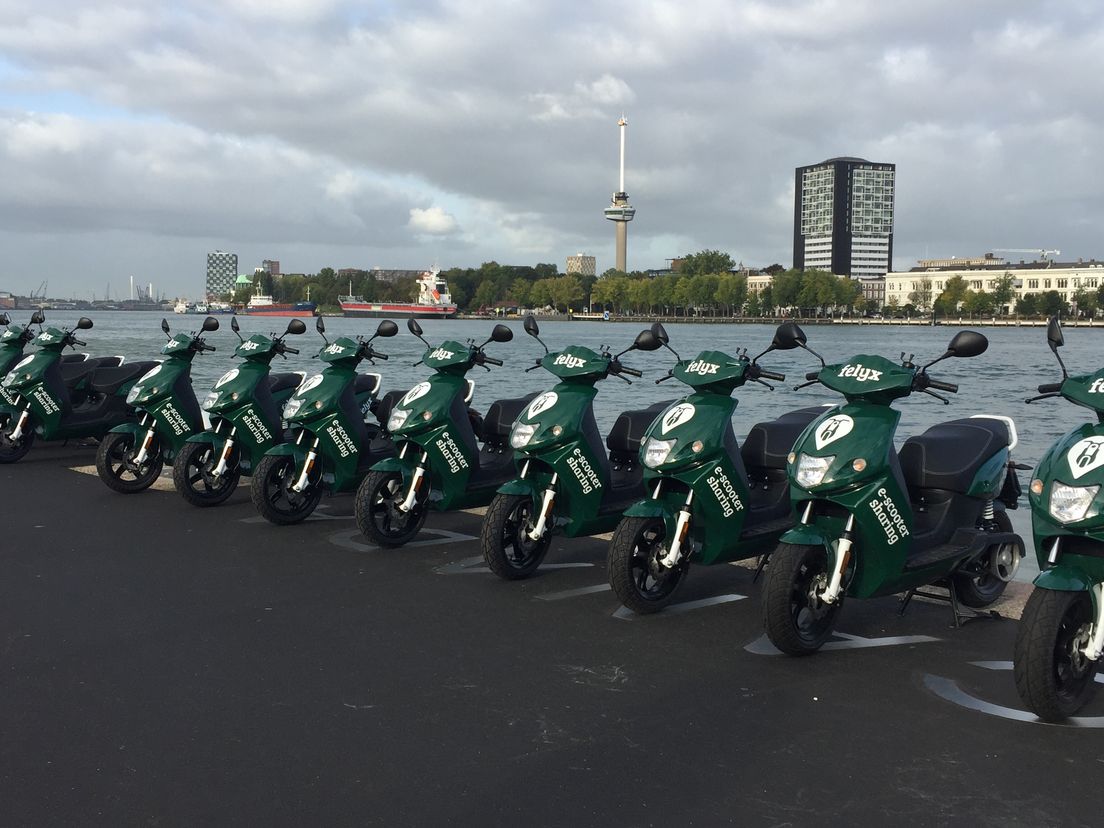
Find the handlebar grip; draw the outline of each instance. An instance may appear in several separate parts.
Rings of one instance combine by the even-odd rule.
[[[1038,386],[1038,392],[1043,394],[1050,393],[1054,393],[1059,391],[1063,383],[1059,382],[1060,383],[1054,383],[1042,384]]]
[[[638,370],[622,365],[620,368],[619,373],[627,374],[638,378],[643,376],[642,372]]]
[[[930,388],[951,393],[957,393],[959,386],[956,384],[942,382],[934,380],[929,380],[927,387]]]
[[[71,337],[71,340],[74,345],[86,346],[88,344],[84,341],[79,340],[74,337]]]
[[[216,347],[208,345],[205,342],[203,345],[203,349],[209,351],[213,352],[217,350]]]
[[[389,359],[388,355],[380,352],[370,351],[370,354],[372,358],[380,359],[385,361]]]
[[[300,354],[299,350],[288,346],[284,346],[283,349],[284,352],[295,354]]]
[[[505,363],[501,360],[484,355],[483,358],[483,362],[488,363],[492,365],[501,366]]]
[[[785,374],[759,369],[759,377],[781,382],[786,380]]]
[[[813,371],[805,373],[805,379],[808,381],[813,381],[819,379],[820,370]]]

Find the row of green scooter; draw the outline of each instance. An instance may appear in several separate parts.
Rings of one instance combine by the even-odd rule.
[[[765,630],[775,647],[794,656],[814,653],[831,637],[844,599],[904,593],[904,604],[933,584],[945,587],[956,620],[1000,598],[1025,551],[1006,514],[1021,495],[1011,454],[1018,437],[1011,417],[987,414],[940,423],[895,449],[896,400],[920,392],[945,402],[958,386],[933,379],[928,370],[944,358],[977,356],[988,348],[984,335],[961,330],[941,355],[923,365],[866,354],[827,366],[794,323],[781,324],[768,348],[755,357],[709,350],[683,360],[659,323],[643,331],[620,353],[571,345],[535,360],[558,381],[543,393],[493,402],[482,417],[472,407],[471,368],[503,364],[484,350],[489,343],[510,341],[512,329],[497,324],[486,341],[428,343],[414,318],[407,328],[426,345],[421,361],[433,374],[407,390],[380,394],[381,376],[357,372],[360,362],[387,359],[372,343],[399,330],[385,319],[371,337],[327,339],[320,317],[322,371],[310,377],[269,372],[275,355],[296,352],[283,341],[307,328],[296,318],[281,336],[238,336],[238,365],[219,379],[201,405],[190,388],[189,365],[219,322],[208,316],[197,333],[172,335],[165,320],[161,362],[118,364],[118,357],[66,361],[62,352],[91,321],[83,318],[72,331],[42,327],[40,313],[26,327],[10,326],[0,339],[0,462],[15,462],[35,439],[98,438],[97,471],[108,486],[126,494],[146,489],[172,461],[174,485],[188,502],[204,507],[225,501],[246,474],[257,511],[276,525],[303,521],[326,492],[354,491],[357,526],[380,546],[401,546],[416,537],[430,512],[487,505],[479,538],[488,568],[507,580],[527,578],[540,567],[554,534],[572,537],[613,531],[608,554],[609,582],[624,605],[638,613],[656,612],[671,602],[690,565],[756,559],[765,574],[762,605]],[[1104,411],[1104,371],[1070,378],[1062,364],[1062,382],[1039,387],[1039,399],[1060,396],[1094,411],[1097,418],[1062,438],[1042,459],[1028,490],[1041,575],[1024,611],[1015,648],[1015,679],[1022,698],[1041,718],[1053,721],[1075,714],[1090,698],[1104,643]],[[773,350],[807,350],[822,366],[805,377],[844,396],[842,405],[799,409],[753,426],[740,444],[732,427],[736,388],[785,380],[758,362]],[[599,380],[641,376],[621,359],[631,351],[671,350],[676,364],[658,383],[674,378],[690,388],[686,396],[620,414],[603,442],[592,411]],[[1048,342],[1056,355],[1064,339],[1057,319],[1048,326]],[[538,323],[527,316],[524,329],[540,343]],[[21,356],[32,340],[38,353]]]

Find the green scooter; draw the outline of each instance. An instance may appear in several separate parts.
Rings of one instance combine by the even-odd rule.
[[[165,358],[143,374],[127,395],[127,404],[135,406],[139,416],[138,422],[128,422],[113,428],[99,445],[96,460],[98,476],[109,488],[125,495],[147,490],[159,476],[166,462],[171,462],[186,444],[187,439],[204,428],[202,414],[191,381],[191,364],[196,354],[217,349],[205,343],[202,335],[219,329],[219,320],[209,315],[204,319],[199,332],[171,334],[167,320],[162,319],[161,328],[168,341],[160,349]]]
[[[387,355],[375,350],[371,343],[378,337],[392,337],[399,331],[395,322],[384,318],[370,338],[337,337],[332,343],[326,339],[323,318],[317,317],[316,329],[326,343],[316,355],[327,367],[303,381],[284,408],[284,417],[292,434],[291,439],[270,447],[258,464],[251,482],[251,498],[259,513],[276,526],[300,523],[313,513],[325,491],[342,492],[354,490],[377,460],[394,453],[393,443],[376,420],[387,421],[386,402],[395,396],[395,391],[379,402],[380,374],[358,374],[357,367],[362,361],[387,360]]]
[[[538,569],[549,547],[553,531],[572,537],[608,532],[616,526],[625,508],[641,498],[644,492],[639,458],[640,440],[645,429],[672,401],[660,402],[647,409],[621,412],[603,445],[592,410],[598,382],[610,376],[642,376],[641,372],[621,363],[620,357],[633,350],[653,351],[662,346],[658,336],[650,330],[640,331],[631,347],[615,355],[604,348],[599,352],[577,345],[552,354],[539,338],[539,328],[532,316],[525,317],[525,331],[538,340],[547,352],[530,370],[542,366],[561,381],[531,401],[514,423],[510,437],[519,474],[499,488],[489,507],[481,528],[480,545],[486,563],[497,576],[510,580],[528,578]]]
[[[752,381],[772,389],[764,380],[784,381],[785,376],[762,368],[757,361],[771,351],[795,348],[806,336],[795,323],[784,323],[767,349],[751,360],[742,350],[735,357],[715,350],[705,350],[692,359],[679,361],[657,384],[673,377],[691,388],[691,393],[662,412],[645,432],[640,452],[647,496],[626,509],[609,545],[607,569],[611,586],[623,605],[641,615],[659,611],[670,602],[692,562],[708,565],[760,556],[773,549],[782,533],[793,525],[785,460],[798,436],[810,422],[825,412],[823,407],[804,408],[753,426],[742,446],[738,443],[731,421],[738,403],[731,393]],[[665,331],[657,323],[652,330],[670,351]]]
[[[1028,489],[1036,553],[1040,570],[1020,621],[1014,652],[1014,677],[1021,698],[1041,719],[1054,722],[1073,715],[1091,699],[1095,690],[1095,677],[1104,653],[1104,494],[1104,368],[1088,375],[1069,376],[1057,350],[1065,341],[1056,316],[1048,323],[1048,344],[1061,365],[1062,381],[1038,386],[1040,394],[1026,402],[1059,397],[1093,411],[1096,421],[1083,424],[1056,441],[1041,459]]]
[[[511,328],[497,323],[484,343],[445,341],[434,347],[423,338],[420,324],[410,317],[407,328],[427,346],[420,362],[436,372],[426,381],[417,383],[394,405],[387,425],[399,453],[376,463],[357,491],[356,521],[363,534],[384,547],[398,547],[412,540],[420,531],[429,510],[442,511],[486,505],[500,484],[511,477],[513,454],[508,445],[509,427],[530,398],[498,400],[490,406],[482,421],[470,407],[475,384],[465,376],[474,366],[503,365],[502,361],[485,354],[484,349],[489,342],[505,343],[513,339]]]
[[[245,340],[242,335],[236,316],[231,318],[231,328],[240,340],[234,353],[242,362],[218,379],[200,407],[208,413],[211,427],[188,438],[174,460],[173,477],[175,488],[188,503],[201,507],[217,505],[225,501],[236,488],[242,475],[249,475],[270,447],[284,441],[284,432],[281,422],[281,410],[303,379],[302,373],[271,373],[271,362],[278,355],[286,358],[286,353],[299,354],[298,350],[285,344],[283,337],[305,333],[306,326],[300,319],[291,319],[283,335],[255,334]]]
[[[906,441],[899,455],[893,437],[901,415],[890,404],[917,391],[950,403],[935,391],[956,392],[959,386],[931,379],[927,369],[947,357],[973,357],[985,352],[989,341],[980,333],[960,330],[940,357],[920,367],[902,354],[901,365],[877,355],[858,354],[845,363],[826,366],[806,377],[844,395],[846,403],[829,409],[803,431],[787,460],[792,502],[800,521],[782,537],[768,564],[762,603],[767,636],[777,649],[792,655],[812,654],[830,637],[844,597],[865,598],[907,592],[902,612],[921,587],[933,584],[947,585],[956,624],[960,621],[959,603],[984,608],[1002,595],[1022,556],[1023,540],[1013,532],[1004,508],[1015,508],[1020,491],[1010,453],[1018,440],[1012,418],[985,414],[941,423]]]
[[[90,319],[82,317],[71,330],[48,328],[41,330],[32,341],[39,349],[15,364],[0,385],[0,463],[13,463],[25,456],[37,437],[46,440],[64,440],[78,438],[100,439],[113,427],[134,420],[135,413],[126,400],[127,390],[154,362],[141,362],[120,366],[121,357],[109,357],[66,362],[63,349],[87,344],[75,337],[75,331],[91,329],[93,324]],[[41,312],[32,317],[32,324],[44,322]]]

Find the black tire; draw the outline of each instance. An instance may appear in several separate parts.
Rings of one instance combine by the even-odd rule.
[[[251,498],[259,514],[272,523],[278,525],[291,525],[302,522],[312,513],[320,501],[323,491],[321,479],[313,480],[305,492],[296,492],[291,488],[297,480],[298,468],[294,458],[289,455],[265,455],[258,464],[251,481]]]
[[[666,551],[666,530],[664,521],[660,518],[626,517],[621,520],[610,543],[608,555],[608,571],[609,583],[624,606],[638,614],[655,613],[667,606],[683,580],[688,568],[686,555],[674,568],[663,567],[658,560]]]
[[[226,472],[216,478],[211,473],[218,463],[221,453],[210,443],[189,443],[185,444],[175,459],[173,467],[173,480],[175,488],[188,503],[200,507],[214,506],[222,503],[235,491],[241,476],[237,450],[232,449]]]
[[[530,577],[542,563],[550,545],[551,533],[547,531],[537,542],[529,539],[525,533],[531,527],[534,510],[532,497],[526,496],[496,494],[489,507],[481,527],[480,544],[485,561],[493,573],[506,580],[518,580]]]
[[[983,608],[989,606],[1001,597],[1012,578],[1019,563],[1018,551],[1004,544],[987,552],[980,562],[985,569],[981,572],[959,572],[952,576],[953,585],[959,602],[971,608]],[[1000,532],[1013,532],[1011,522],[1004,510],[997,510],[994,516],[994,520]]]
[[[125,494],[134,494],[148,489],[160,475],[164,465],[159,438],[155,435],[145,460],[140,466],[135,464],[136,447],[138,443],[137,435],[132,432],[107,434],[98,446],[96,457],[96,466],[99,477],[108,487],[117,492]]]
[[[816,652],[831,635],[835,621],[841,607],[843,595],[835,604],[828,605],[812,599],[810,594],[814,586],[825,586],[830,577],[827,551],[821,546],[807,546],[781,543],[771,555],[763,588],[763,615],[766,632],[772,644],[784,653],[792,655],[808,655]]]
[[[1090,593],[1061,591],[1036,588],[1027,601],[1019,626],[1014,652],[1014,677],[1020,697],[1039,718],[1051,722],[1060,721],[1074,714],[1088,702],[1095,690],[1095,676],[1100,662],[1087,660],[1076,651],[1093,623],[1094,613]]]
[[[380,546],[392,548],[404,545],[417,536],[425,522],[427,511],[423,497],[416,500],[411,512],[402,512],[397,506],[405,500],[406,490],[402,483],[402,477],[397,471],[377,472],[370,473],[358,487],[355,500],[355,517],[360,531]]]
[[[10,436],[18,419],[13,417],[7,420],[0,429],[0,464],[11,464],[19,461],[29,452],[34,443],[36,436],[29,417],[21,437],[17,440],[12,440]]]

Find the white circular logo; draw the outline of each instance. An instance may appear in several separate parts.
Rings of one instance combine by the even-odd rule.
[[[679,403],[666,411],[662,416],[661,421],[661,433],[665,434],[669,431],[692,419],[696,412],[695,406],[689,403]]]
[[[162,365],[158,364],[141,377],[138,381],[138,383],[143,383],[158,374],[162,367]]]
[[[400,405],[407,405],[426,395],[430,391],[431,387],[430,383],[424,381],[416,384],[404,395],[400,402]]]
[[[239,373],[239,368],[234,368],[223,375],[216,383],[214,387],[219,388],[235,379]]]
[[[301,383],[296,392],[296,396],[302,397],[309,391],[318,386],[323,380],[323,374],[319,373],[308,378]]]
[[[547,410],[556,404],[558,400],[558,395],[552,391],[548,391],[541,394],[532,401],[528,408],[526,416],[531,420],[541,413]]]
[[[819,449],[847,435],[853,430],[854,420],[848,415],[837,414],[826,419],[817,426],[815,433],[815,446]]]

